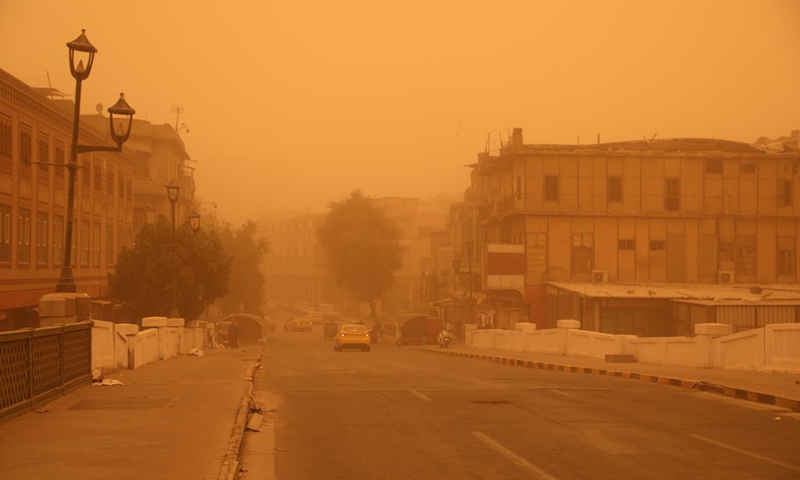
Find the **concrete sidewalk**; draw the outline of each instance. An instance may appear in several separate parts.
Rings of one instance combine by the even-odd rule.
[[[710,369],[640,363],[615,363],[596,358],[542,353],[522,353],[488,349],[469,348],[458,344],[445,349],[435,345],[421,346],[417,348],[435,353],[486,360],[514,366],[543,369],[574,373],[602,375],[609,375],[719,394],[744,400],[773,405],[800,412],[800,373],[787,373],[735,370]]]
[[[263,347],[253,345],[234,350],[206,350],[204,356],[179,356],[134,370],[121,370],[105,378],[119,381],[123,385],[109,386],[86,385],[34,411],[0,424],[0,478],[105,480],[110,479],[219,480],[235,478],[238,452],[248,411],[253,372],[263,353]]]

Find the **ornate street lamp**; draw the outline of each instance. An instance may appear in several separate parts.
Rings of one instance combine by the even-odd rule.
[[[180,187],[174,180],[166,185],[167,197],[171,205],[171,257],[172,264],[171,268],[172,286],[172,303],[169,318],[179,318],[177,306],[177,275],[176,252],[177,246],[175,240],[176,218],[176,205],[179,199]],[[200,214],[193,210],[188,216],[188,220],[189,226],[193,234],[198,232],[200,225]]]
[[[189,224],[190,228],[193,233],[197,233],[199,229],[200,225],[200,219],[201,217],[199,213],[194,210],[188,215]]]
[[[68,170],[68,183],[66,225],[62,270],[56,286],[56,292],[76,292],[76,287],[71,266],[71,260],[74,220],[75,175],[78,168],[77,155],[81,153],[100,151],[111,151],[120,152],[123,144],[129,137],[135,112],[124,100],[124,94],[120,94],[120,98],[116,104],[108,109],[110,116],[110,134],[117,147],[78,145],[80,122],[80,109],[82,81],[89,77],[97,50],[88,40],[83,29],[81,35],[73,41],[66,43],[69,49],[70,71],[76,82],[73,118],[73,127],[70,159],[66,166]],[[123,123],[127,118],[127,126]]]

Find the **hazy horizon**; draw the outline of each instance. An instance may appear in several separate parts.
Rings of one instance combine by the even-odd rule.
[[[371,196],[435,197],[439,193],[460,194],[468,185],[468,167],[487,147],[494,152],[515,127],[523,128],[525,143],[591,143],[651,138],[699,137],[751,142],[760,136],[780,137],[800,128],[800,2],[790,0],[744,1],[564,1],[509,0],[462,2],[454,0],[404,1],[328,0],[213,3],[144,0],[124,5],[86,0],[72,2],[3,0],[0,10],[0,67],[34,87],[49,86],[73,95],[66,43],[78,37],[82,28],[98,50],[91,76],[83,84],[82,113],[94,113],[97,102],[109,107],[123,91],[140,118],[157,124],[177,122],[173,105],[183,105],[181,137],[196,165],[197,196],[216,205],[219,218],[237,224],[264,210],[324,211],[328,202],[341,199],[356,188]]]

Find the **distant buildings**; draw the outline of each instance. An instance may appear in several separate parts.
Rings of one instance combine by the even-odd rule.
[[[380,198],[403,232],[403,267],[397,276],[397,287],[384,298],[384,314],[407,311],[426,311],[447,318],[455,324],[510,329],[518,322],[534,322],[541,328],[553,327],[558,319],[577,319],[584,329],[610,333],[652,336],[692,334],[695,323],[727,322],[740,331],[770,323],[800,322],[800,288],[798,284],[800,229],[797,170],[800,163],[796,133],[776,140],[762,139],[755,145],[715,139],[657,139],[589,145],[524,144],[521,129],[516,130],[497,156],[481,154],[471,167],[471,181],[462,201],[440,205],[435,214],[425,214],[425,202],[407,198]],[[335,290],[320,269],[315,234],[321,215],[303,215],[270,223],[264,231],[273,246],[266,262],[269,298],[334,303]]]
[[[727,319],[751,327],[768,318],[780,322],[799,321],[800,293],[797,289],[800,241],[800,202],[793,170],[800,158],[797,149],[779,152],[742,143],[709,139],[673,139],[581,145],[524,145],[521,130],[517,128],[498,156],[481,155],[472,167],[471,184],[461,204],[454,207],[450,221],[455,255],[461,255],[463,268],[467,242],[474,242],[472,274],[479,290],[472,302],[476,318],[483,311],[493,311],[495,327],[510,328],[518,321],[531,321],[542,327],[553,326],[558,318],[580,319],[583,328],[603,332],[648,335],[690,334],[694,323]],[[736,312],[708,308],[705,302],[727,298],[752,303],[751,285],[762,305],[781,297],[769,314],[736,308]],[[469,303],[468,299],[451,298],[453,304]],[[439,273],[447,269],[440,264],[434,267]],[[629,288],[608,288],[617,285],[633,285]]]
[[[346,301],[330,280],[322,267],[322,258],[316,238],[316,230],[324,218],[324,214],[304,214],[297,212],[260,212],[259,217],[260,232],[269,240],[270,250],[263,265],[266,281],[266,294],[268,299],[280,299],[291,302],[304,301],[316,306],[320,303],[333,303],[342,310]],[[395,220],[401,232],[400,245],[402,252],[402,266],[396,277],[395,287],[384,299],[382,307],[383,312],[427,311],[428,301],[423,295],[423,273],[430,268],[430,235],[446,226],[448,203],[444,201],[422,202],[416,198],[398,197],[382,197],[375,200],[385,208],[389,217]],[[357,308],[359,304],[351,302],[350,309]]]

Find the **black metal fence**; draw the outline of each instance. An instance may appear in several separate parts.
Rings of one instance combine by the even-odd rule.
[[[0,333],[0,422],[14,416],[33,409],[64,394],[74,387],[91,382],[91,337],[92,321],[87,321],[65,325]]]

